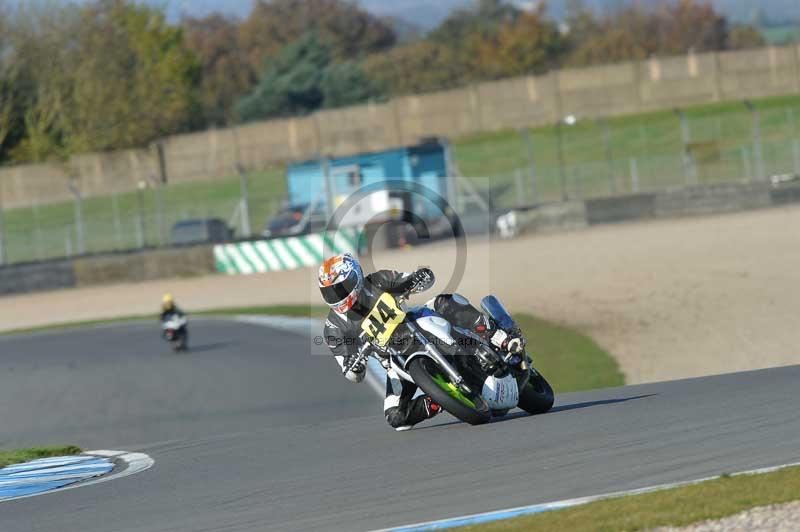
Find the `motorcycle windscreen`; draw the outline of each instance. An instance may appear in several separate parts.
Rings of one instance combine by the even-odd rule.
[[[499,326],[502,330],[509,330],[516,327],[514,320],[499,300],[494,295],[484,297],[481,301],[481,307],[485,313],[491,317]]]

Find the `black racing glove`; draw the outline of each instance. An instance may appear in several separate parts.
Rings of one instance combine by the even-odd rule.
[[[409,294],[416,294],[427,290],[433,286],[435,282],[435,277],[433,272],[430,268],[424,267],[414,272],[411,277],[411,285],[409,289]]]
[[[362,349],[356,354],[345,356],[343,363],[343,375],[349,380],[356,383],[360,382],[364,379],[366,372],[366,367],[368,358],[367,356],[366,350]]]

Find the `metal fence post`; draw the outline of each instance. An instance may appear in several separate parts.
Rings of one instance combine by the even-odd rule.
[[[792,145],[793,156],[794,168],[794,173],[796,176],[800,176],[800,139],[794,139]]]
[[[146,188],[147,184],[144,180],[140,180],[137,187],[138,229],[138,247],[141,248],[145,247],[146,235],[144,212],[144,191]]]
[[[761,126],[761,112],[754,108],[753,113],[754,126],[753,135],[754,149],[758,179],[763,181],[766,177],[765,162],[764,160]]]
[[[535,205],[537,201],[536,171],[533,145],[529,129],[525,128],[521,130],[526,146],[527,155],[529,170],[530,184],[530,188],[532,196],[532,201]]]
[[[793,166],[794,176],[800,176],[800,139],[798,139],[797,124],[794,109],[790,107],[787,111],[787,118],[790,124],[791,134],[792,140]]]
[[[525,204],[527,199],[526,196],[522,176],[522,171],[518,168],[514,173],[515,186],[517,199],[516,206],[520,206]]]
[[[756,179],[760,181],[766,179],[765,163],[763,155],[763,150],[761,126],[761,117],[760,112],[754,104],[749,101],[745,101],[744,104],[750,111],[752,115],[752,125],[753,147],[755,162],[755,169]]]
[[[150,180],[152,184],[155,193],[156,207],[156,219],[158,235],[158,242],[159,246],[163,246],[166,240],[165,231],[163,201],[161,185],[155,176],[150,176]]]
[[[0,183],[0,266],[5,265],[8,260],[6,248],[6,236],[4,216],[3,200],[2,187],[2,183]]]
[[[42,234],[39,219],[39,214],[38,203],[32,202],[31,209],[32,213],[34,222],[34,231],[35,251],[37,260],[42,260],[43,258]]]
[[[240,206],[241,228],[244,237],[249,238],[252,234],[250,221],[249,204],[249,195],[247,179],[247,174],[243,166],[239,162],[235,165],[240,178]]]
[[[65,253],[67,257],[71,257],[73,253],[72,238],[72,228],[68,225],[65,229]]]
[[[685,179],[686,186],[697,183],[697,178],[694,166],[694,162],[691,150],[691,128],[686,114],[680,109],[673,110],[680,120],[681,133],[683,146],[683,156]]]
[[[122,237],[122,229],[119,210],[118,199],[117,193],[115,188],[111,195],[113,221],[115,237],[115,241],[118,249],[124,249]]]
[[[85,241],[85,232],[82,205],[82,197],[79,188],[75,185],[74,180],[70,180],[67,185],[74,198],[74,215],[76,236],[77,250],[78,254],[83,254],[86,252]]]
[[[613,151],[611,133],[610,125],[607,119],[604,118],[599,120],[603,128],[606,156],[606,160],[608,167],[608,175],[610,191],[611,195],[616,194],[616,187],[613,156]]]
[[[638,193],[639,189],[639,182],[638,163],[636,158],[631,158],[629,162],[630,170],[631,188],[633,193]]]
[[[741,147],[742,163],[744,175],[743,176],[746,182],[753,182],[753,175],[750,157],[746,146]]]
[[[6,236],[4,219],[3,208],[1,203],[0,206],[0,266],[7,264],[6,241]]]
[[[568,195],[567,188],[565,166],[565,161],[563,145],[563,120],[559,120],[555,127],[556,131],[557,154],[558,160],[559,173],[561,188],[561,197],[562,201],[567,201],[569,197]]]
[[[138,213],[134,220],[134,230],[136,241],[136,246],[140,249],[144,247],[144,238],[143,229],[144,225],[141,213]]]

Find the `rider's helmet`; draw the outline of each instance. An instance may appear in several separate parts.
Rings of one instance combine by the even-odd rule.
[[[362,269],[358,261],[349,252],[331,257],[324,262],[319,270],[318,278],[320,290],[323,298],[330,308],[341,314],[348,312],[354,305],[364,284],[364,277]]]
[[[174,299],[171,293],[165,293],[162,298],[162,310],[165,312],[170,311],[174,309]]]

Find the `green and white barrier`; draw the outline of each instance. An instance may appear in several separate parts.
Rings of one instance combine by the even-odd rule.
[[[357,253],[360,231],[355,228],[344,228],[335,233],[315,234],[266,240],[217,245],[213,248],[217,271],[231,275],[250,274],[318,266],[323,260],[323,252],[327,255],[346,252]]]

